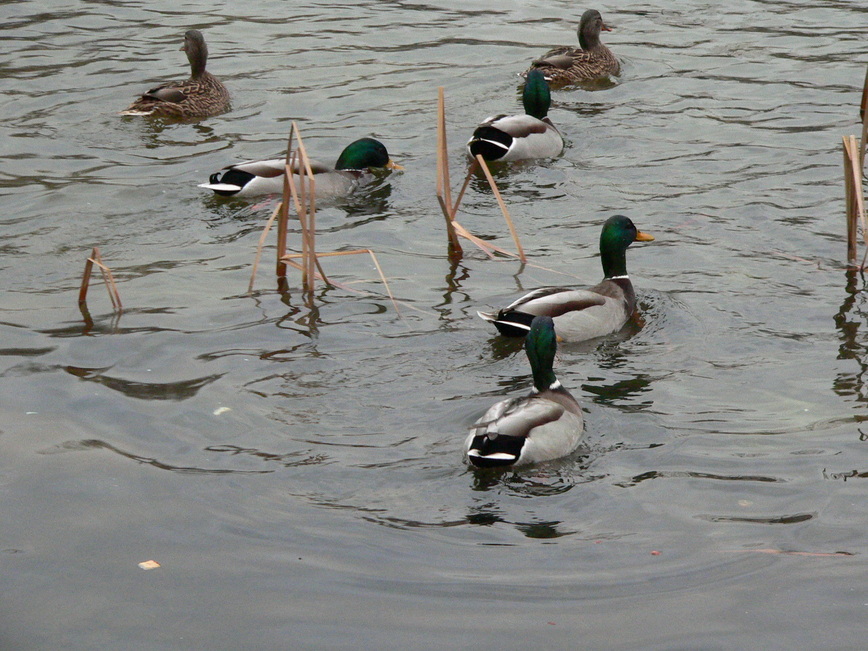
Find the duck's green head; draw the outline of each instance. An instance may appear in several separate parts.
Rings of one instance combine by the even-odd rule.
[[[550,388],[557,381],[553,369],[554,358],[557,348],[557,340],[555,332],[553,318],[546,316],[536,316],[532,321],[525,343],[526,352],[530,363],[533,375],[535,388],[540,391]]]
[[[654,237],[637,229],[631,219],[622,215],[615,215],[607,220],[603,226],[600,238],[600,250],[605,278],[626,275],[626,249],[635,241],[653,241]]]
[[[376,139],[370,138],[362,138],[351,143],[342,151],[335,165],[335,169],[360,171],[372,168],[404,169],[392,162],[384,145]]]
[[[533,69],[528,72],[523,93],[523,105],[526,114],[541,120],[547,116],[551,103],[551,97],[549,85],[545,79],[544,75],[539,69]]]
[[[591,49],[598,45],[601,31],[611,31],[611,28],[604,24],[600,12],[594,9],[590,9],[585,11],[580,20],[578,30],[578,36],[581,48],[586,51]]]

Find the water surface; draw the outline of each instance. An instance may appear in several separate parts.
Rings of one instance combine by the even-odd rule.
[[[519,71],[549,46],[573,43],[581,8],[567,2],[482,2],[261,3],[223,8],[193,0],[170,10],[141,3],[10,3],[0,7],[5,48],[0,56],[0,187],[3,195],[0,401],[2,593],[0,640],[4,649],[70,649],[515,648],[522,638],[552,649],[859,648],[865,638],[865,431],[866,307],[863,278],[846,274],[840,137],[855,132],[868,49],[863,33],[868,11],[854,2],[628,2],[599,8],[617,30],[603,36],[623,62],[623,74],[611,88],[556,91],[551,116],[569,142],[560,159],[502,169],[496,175],[534,267],[468,250],[451,261],[434,192],[436,88],[446,88],[451,167],[457,180],[466,167],[461,145],[482,117],[519,109]],[[631,248],[627,261],[641,300],[642,325],[597,343],[561,347],[556,370],[586,408],[587,453],[520,472],[478,475],[460,463],[465,428],[495,400],[527,390],[531,382],[521,347],[496,337],[474,313],[542,284],[597,282],[599,225],[614,213],[625,213],[657,240]],[[246,292],[256,243],[274,202],[217,200],[195,187],[225,163],[281,155],[293,119],[314,156],[331,162],[349,140],[377,136],[405,168],[352,200],[321,207],[319,247],[325,250],[373,249],[403,307],[394,311],[368,259],[344,257],[325,262],[342,288],[321,288],[307,302],[293,273],[284,292],[277,286],[269,247],[251,296]],[[202,28],[211,52],[209,67],[233,92],[232,112],[189,124],[118,117],[137,92],[187,73],[179,43],[190,27]],[[114,270],[126,311],[118,318],[98,282],[90,290],[91,325],[76,309],[77,288],[86,257],[95,245]],[[470,230],[509,246],[502,218],[486,184],[472,182],[459,217]],[[136,565],[150,558],[162,566],[146,573]]]

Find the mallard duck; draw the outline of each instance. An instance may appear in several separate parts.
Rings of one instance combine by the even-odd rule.
[[[532,70],[541,70],[551,84],[563,85],[603,78],[620,74],[620,65],[615,56],[600,40],[600,31],[612,31],[603,22],[601,15],[597,10],[589,9],[582,15],[578,29],[580,48],[564,47],[553,48],[539,59],[532,62],[531,67],[523,74],[527,74]]]
[[[635,293],[626,269],[626,250],[635,241],[652,241],[654,237],[638,230],[630,219],[622,215],[611,216],[604,224],[600,238],[600,251],[604,277],[603,281],[589,289],[572,289],[560,287],[543,288],[530,292],[497,312],[477,312],[481,318],[494,324],[500,333],[507,336],[525,336],[535,316],[546,315],[554,319],[561,340],[576,342],[603,336],[620,330],[635,311],[636,303]]]
[[[317,197],[333,197],[347,195],[368,177],[370,169],[383,168],[399,170],[404,168],[391,161],[384,144],[372,138],[363,138],[353,142],[342,151],[334,167],[313,160],[309,162],[314,175]],[[282,193],[285,173],[285,158],[247,162],[228,166],[210,176],[209,182],[197,186],[212,190],[218,195],[243,197],[276,193]],[[292,167],[294,174],[298,173],[297,162],[293,156]],[[296,185],[299,180],[296,176]]]
[[[551,103],[551,97],[548,84],[540,71],[533,70],[528,73],[523,92],[524,115],[500,115],[488,118],[477,127],[467,144],[467,150],[471,157],[481,154],[486,161],[510,161],[535,158],[546,158],[558,156],[563,149],[563,139],[558,130],[547,116]]]
[[[205,69],[208,53],[204,38],[200,31],[194,29],[186,31],[184,44],[180,49],[186,52],[191,68],[191,77],[185,81],[166,84],[149,90],[136,100],[120,114],[182,118],[196,118],[213,116],[228,110],[230,106],[230,96],[225,86]]]
[[[529,395],[503,400],[493,405],[472,427],[464,445],[467,460],[476,467],[518,466],[550,460],[565,456],[577,449],[583,433],[583,416],[579,403],[558,381],[552,368],[557,345],[554,322],[547,316],[533,317],[526,339],[525,345],[533,376],[534,387]]]

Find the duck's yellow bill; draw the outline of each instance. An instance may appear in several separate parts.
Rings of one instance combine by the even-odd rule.
[[[399,170],[403,171],[404,167],[394,162],[390,159],[389,160],[385,166],[386,168],[394,170]]]
[[[655,239],[652,235],[639,231],[638,230],[635,240],[638,241],[652,241]]]

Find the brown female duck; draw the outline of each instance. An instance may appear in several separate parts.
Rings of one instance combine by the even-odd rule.
[[[202,33],[197,30],[190,30],[185,33],[185,40],[181,50],[186,52],[191,68],[191,77],[185,81],[169,83],[149,90],[136,100],[125,110],[120,113],[123,115],[139,115],[181,118],[194,118],[209,117],[227,111],[230,106],[229,92],[223,84],[206,70],[208,52]]]
[[[600,31],[612,31],[603,22],[601,15],[598,10],[588,9],[582,16],[578,29],[580,48],[560,47],[550,50],[542,57],[534,61],[529,69],[540,69],[551,85],[563,85],[603,78],[620,74],[620,65],[613,53],[600,40]]]

